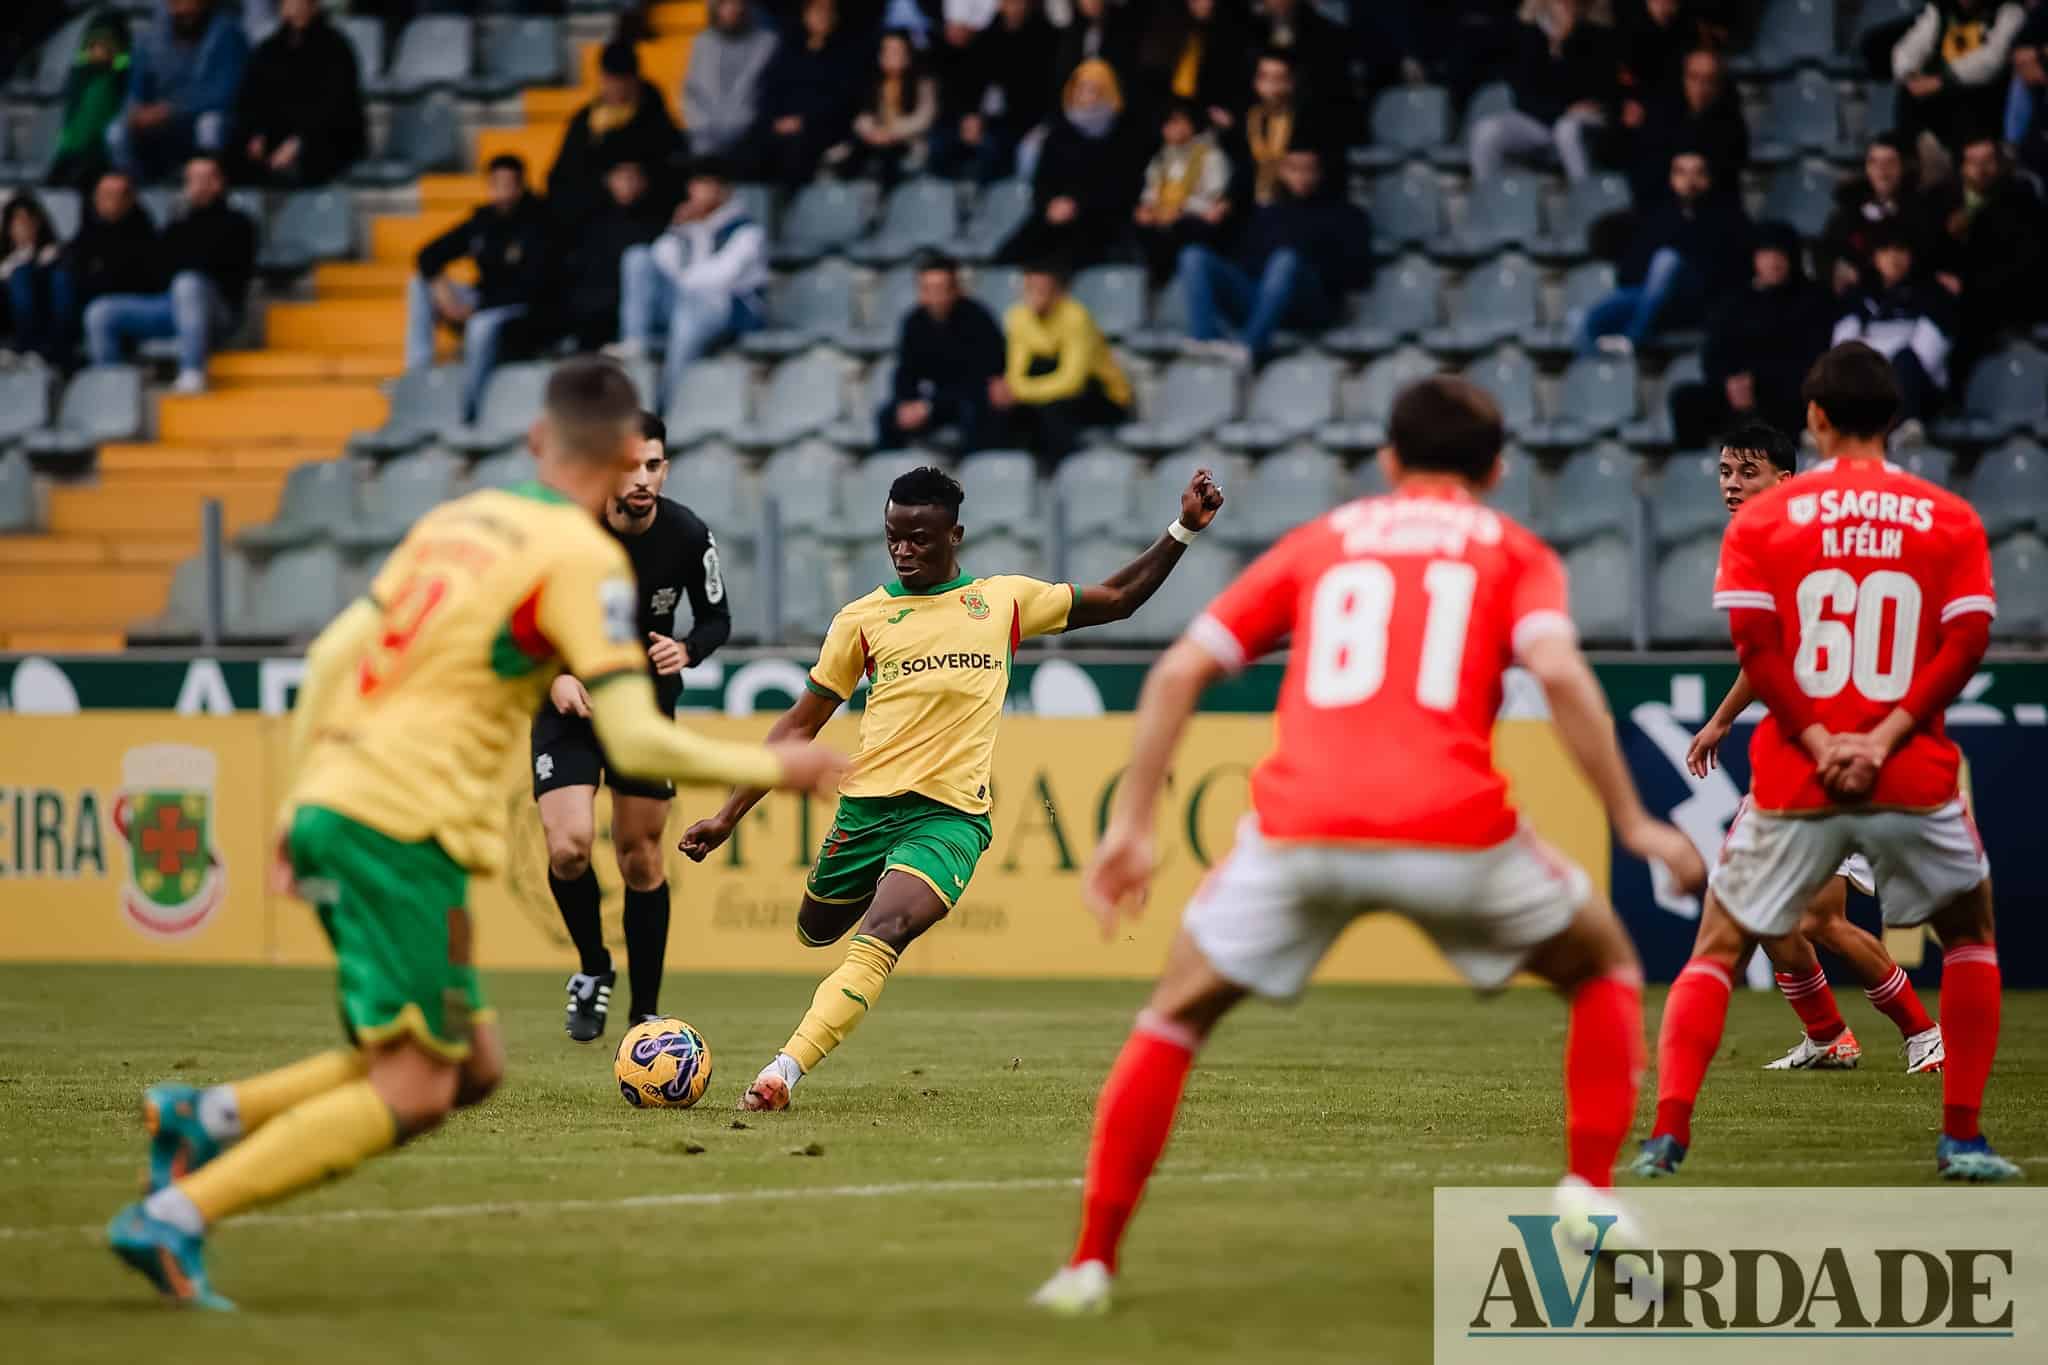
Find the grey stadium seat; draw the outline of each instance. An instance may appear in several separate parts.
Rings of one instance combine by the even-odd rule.
[[[1533,348],[1545,351],[1569,351],[1573,349],[1577,333],[1592,305],[1615,289],[1616,270],[1613,264],[1603,261],[1585,261],[1569,268],[1563,281],[1560,313],[1550,322],[1535,329],[1530,343]]]
[[[896,478],[914,468],[935,463],[930,455],[921,451],[902,450],[871,455],[847,472],[840,481],[840,495],[844,516],[839,524],[822,532],[825,538],[842,541],[865,541],[874,536],[882,518],[890,487]],[[963,507],[962,522],[970,521]]]
[[[393,187],[408,184],[423,173],[452,170],[460,165],[463,155],[463,142],[455,100],[443,91],[394,104],[389,128],[377,156],[358,163],[348,174],[352,184],[375,187]]]
[[[531,362],[501,365],[491,375],[482,394],[475,424],[455,426],[442,432],[443,443],[475,457],[521,442],[541,410],[549,366]]]
[[[1238,558],[1222,545],[1203,545],[1198,552],[1190,552],[1145,606],[1125,622],[1115,639],[1162,643],[1177,639],[1194,619],[1206,610],[1233,580],[1239,568]]]
[[[39,364],[31,363],[0,371],[0,450],[5,450],[19,442],[30,433],[42,429],[49,420],[53,376],[51,371]]]
[[[1113,340],[1140,329],[1144,322],[1147,294],[1144,272],[1140,267],[1127,265],[1098,265],[1077,272],[1072,285],[1073,294],[1088,310],[1102,334]]]
[[[329,188],[293,192],[285,196],[276,214],[270,220],[265,244],[257,260],[261,270],[296,274],[308,270],[318,261],[342,259],[355,253],[355,210],[352,198],[343,191]]]
[[[1971,369],[1963,391],[1963,418],[1936,423],[1936,434],[1945,439],[1990,443],[2022,429],[2038,431],[2048,424],[2048,357],[2032,346],[2021,342],[1981,357]]]
[[[1169,358],[1179,353],[1188,337],[1189,328],[1185,286],[1177,272],[1154,297],[1146,325],[1125,334],[1121,339],[1122,345],[1141,353]]]
[[[1584,256],[1589,251],[1589,234],[1593,225],[1603,217],[1627,210],[1632,206],[1632,194],[1626,176],[1613,172],[1600,172],[1569,184],[1553,231],[1534,248],[1539,255],[1572,259]]]
[[[1718,450],[1704,453],[1675,454],[1666,459],[1651,482],[1649,493],[1649,514],[1654,543],[1660,550],[1698,537],[1720,535],[1729,518],[1718,488]]]
[[[850,246],[848,256],[863,264],[884,265],[906,261],[922,250],[942,247],[958,234],[960,223],[958,193],[952,183],[928,177],[916,177],[897,186],[888,196],[877,231]]]
[[[1385,423],[1396,394],[1410,383],[1439,371],[1437,360],[1417,346],[1406,345],[1369,363],[1360,374],[1339,384],[1339,419],[1324,426],[1318,433],[1319,443],[1339,449],[1374,449],[1386,440]]]
[[[1412,157],[1426,155],[1449,140],[1451,115],[1449,95],[1441,86],[1404,84],[1387,89],[1374,99],[1370,116],[1371,144],[1354,153],[1355,162],[1370,167],[1386,167]]]
[[[1467,201],[1464,221],[1448,251],[1440,249],[1437,253],[1478,259],[1512,246],[1536,242],[1541,234],[1541,181],[1534,175],[1517,171],[1508,171],[1474,184]]]
[[[1676,388],[1704,383],[1702,358],[1699,352],[1688,352],[1677,357],[1667,366],[1661,379],[1661,400],[1645,417],[1625,424],[1621,431],[1622,439],[1632,445],[1651,447],[1669,447],[1676,439],[1670,412],[1670,398]]]
[[[851,329],[840,341],[846,348],[860,355],[878,356],[893,352],[900,338],[902,327],[908,313],[917,306],[917,275],[914,265],[901,265],[886,272],[877,279],[866,314],[866,323]]]
[[[1241,456],[1209,447],[1165,454],[1155,463],[1140,489],[1135,515],[1147,543],[1157,535],[1149,530],[1149,524],[1158,517],[1172,518],[1177,512],[1181,495],[1197,468],[1208,468],[1228,498],[1234,493],[1240,496],[1252,483],[1251,462]]]
[[[872,449],[879,445],[880,433],[877,417],[881,405],[893,396],[895,361],[884,359],[871,364],[859,386],[860,392],[851,411],[821,433],[830,443],[852,449]]]
[[[1799,163],[1780,168],[1772,177],[1766,196],[1763,218],[1783,220],[1792,224],[1803,237],[1814,237],[1820,234],[1832,209],[1837,177],[1832,169],[1824,165]]]
[[[44,41],[32,69],[17,75],[8,92],[30,101],[41,103],[57,100],[64,88],[82,39],[90,13],[81,13],[68,21]]]
[[[39,191],[39,196],[50,218],[53,231],[60,240],[68,242],[76,236],[81,223],[83,209],[82,196],[78,191],[65,189],[46,189]]]
[[[1562,446],[1579,444],[1616,431],[1638,416],[1635,364],[1631,359],[1601,355],[1577,357],[1567,369],[1559,393],[1557,417],[1537,426],[1528,438],[1535,444]]]
[[[1027,181],[1012,178],[983,187],[960,233],[950,245],[951,254],[967,261],[984,261],[994,256],[1030,215],[1033,189]]]
[[[158,613],[129,627],[129,639],[168,639],[197,637],[202,634],[208,608],[205,558],[203,554],[188,557],[176,566],[164,606]],[[238,555],[229,552],[222,556],[223,627],[246,616],[251,576],[246,562]]]
[[[1449,311],[1450,325],[1427,332],[1423,340],[1431,349],[1469,353],[1526,335],[1535,329],[1538,316],[1540,275],[1526,258],[1509,253],[1476,268],[1466,276]]]
[[[1570,613],[1582,639],[1595,644],[1628,645],[1635,634],[1636,559],[1629,540],[1612,534],[1592,538],[1571,548],[1565,557]]]
[[[733,440],[746,430],[751,418],[750,391],[753,377],[749,365],[739,357],[727,355],[701,361],[686,368],[671,398],[665,418],[670,449],[680,449],[714,436]]]
[[[1573,546],[1608,535],[1632,542],[1638,514],[1637,458],[1625,448],[1610,441],[1569,457],[1553,477],[1543,531],[1546,539],[1560,547]]]
[[[401,457],[386,464],[358,491],[359,514],[353,527],[336,539],[347,553],[360,556],[392,548],[428,510],[456,495],[463,471],[459,460],[439,451],[425,451]]]
[[[771,639],[812,641],[823,637],[839,604],[846,599],[846,593],[834,589],[835,560],[829,549],[814,539],[795,535],[784,542],[782,561],[782,594],[778,612],[764,600],[763,613],[780,619],[771,620]],[[759,590],[766,599],[765,582]],[[853,593],[867,588],[850,588]]]
[[[1135,512],[1135,493],[1145,472],[1143,463],[1127,451],[1098,447],[1077,452],[1060,463],[1053,476],[1054,496],[1060,500],[1065,527],[1070,540],[1077,545],[1095,536],[1128,534]]]
[[[1416,247],[1429,249],[1439,245],[1445,228],[1442,194],[1436,175],[1426,166],[1410,165],[1397,173],[1380,177],[1372,186],[1369,209],[1375,235],[1374,252],[1383,256],[1401,248]]]
[[[1302,445],[1268,456],[1253,469],[1247,495],[1216,526],[1232,544],[1264,548],[1300,524],[1324,514],[1350,498],[1350,487],[1344,468],[1337,458],[1318,448]]]
[[[788,205],[772,255],[777,264],[804,263],[843,250],[864,234],[873,210],[872,192],[866,187],[847,182],[820,180],[806,184]]]
[[[1012,533],[1012,528],[978,521],[966,527],[961,554],[963,571],[981,575],[1018,573],[1042,579],[1050,576],[1038,541],[1028,541]]]
[[[463,380],[460,366],[449,365],[403,372],[397,379],[391,392],[386,422],[376,430],[356,432],[347,441],[350,449],[375,457],[387,457],[408,451],[437,438],[440,432],[460,426]]]
[[[1126,425],[1118,432],[1118,443],[1136,450],[1151,451],[1180,447],[1208,436],[1237,412],[1237,376],[1226,366],[1199,360],[1176,360],[1166,368],[1155,397],[1149,404],[1153,417]]]
[[[1770,0],[1758,24],[1757,36],[1749,52],[1729,62],[1731,71],[1741,74],[1780,74],[1802,65],[1818,65],[1828,62],[1835,53],[1835,0]]]
[[[853,463],[845,453],[821,442],[809,441],[776,451],[765,463],[761,472],[762,497],[777,500],[784,533],[794,530],[818,532],[836,530],[844,515],[841,484]]]
[[[1221,444],[1238,448],[1269,449],[1306,435],[1336,416],[1336,392],[1342,369],[1332,358],[1311,352],[1269,363],[1258,376],[1252,388],[1245,420],[1222,425],[1214,435]]]
[[[1942,448],[1925,445],[1915,445],[1887,453],[1890,462],[1918,476],[1945,488],[1953,486],[1955,458],[1952,453]],[[2045,467],[2037,465],[2037,470]]]
[[[780,446],[818,433],[846,415],[847,366],[843,358],[820,349],[780,362],[763,393],[754,424],[740,435],[739,444],[766,447]]]
[[[2020,534],[2003,540],[1992,548],[1992,570],[1998,589],[1998,614],[1992,626],[1994,636],[2000,639],[2020,639],[2038,641],[2048,637],[2048,544],[2032,534]]]
[[[1105,528],[1103,535],[1075,542],[1062,571],[1067,580],[1084,585],[1101,582],[1127,565],[1145,550],[1145,543],[1112,537],[1130,535],[1132,527]],[[1137,643],[1146,637],[1147,626],[1138,622],[1156,605],[1156,598],[1132,618],[1089,628],[1084,638],[1092,644],[1099,646]]]
[[[0,533],[21,533],[35,530],[39,521],[33,469],[24,453],[17,451],[0,452]]]
[[[740,345],[747,354],[766,357],[787,356],[819,342],[849,336],[854,328],[855,284],[852,269],[839,260],[826,260],[806,269],[770,282],[763,329],[747,334]]]
[[[536,460],[528,450],[514,449],[501,452],[479,461],[471,468],[468,483],[471,492],[487,489],[510,490],[536,479],[538,471]],[[698,499],[694,496],[689,500],[694,508]]]
[[[1840,142],[1842,124],[1837,92],[1833,79],[1818,70],[1804,70],[1774,84],[1752,148],[1752,161],[1765,165],[1782,163],[1802,153],[1825,153]]]
[[[1726,618],[1712,606],[1712,594],[1720,547],[1719,533],[1685,542],[1662,553],[1656,566],[1651,622],[1651,638],[1659,643],[1710,643],[1725,647],[1729,637]]]
[[[1466,104],[1455,140],[1438,147],[1431,154],[1432,163],[1445,171],[1465,171],[1469,164],[1468,149],[1473,132],[1479,121],[1493,114],[1512,110],[1514,106],[1513,86],[1507,81],[1497,80],[1483,85],[1471,95]]]
[[[463,17],[428,15],[412,19],[402,32],[387,74],[378,81],[365,81],[370,94],[409,97],[462,84],[472,72],[475,58],[475,36],[473,20]]]
[[[55,426],[27,434],[22,445],[37,462],[75,463],[88,458],[100,444],[137,438],[144,430],[142,371],[132,365],[81,368],[69,381],[60,400]]]
[[[61,133],[64,111],[61,104],[51,104],[9,117],[3,125],[12,144],[12,152],[6,161],[0,161],[0,184],[12,182],[33,184],[41,181],[48,170],[55,153]],[[0,140],[0,150],[5,150],[7,143]]]
[[[302,462],[290,470],[280,494],[277,510],[269,522],[247,528],[236,538],[238,546],[255,554],[273,553],[323,540],[334,540],[347,533],[355,521],[356,495],[354,467],[345,459]]]
[[[962,516],[972,525],[1002,526],[1012,537],[1028,545],[1043,544],[1046,528],[1046,508],[1042,503],[1035,459],[1026,452],[1015,450],[989,450],[967,456],[958,467],[957,476],[968,494]]]
[[[383,74],[386,55],[384,25],[380,19],[367,15],[333,15],[332,20],[339,26],[355,53],[360,79],[366,91],[376,86]]]
[[[1501,454],[1502,477],[1484,496],[1484,501],[1490,506],[1532,530],[1538,528],[1539,486],[1543,479],[1535,460],[1525,452],[1510,445]]]
[[[1419,337],[1439,323],[1443,285],[1441,269],[1424,257],[1410,254],[1380,269],[1353,322],[1324,334],[1322,345],[1341,354],[1375,354],[1388,350],[1402,340]]]
[[[986,308],[1000,324],[1006,310],[1017,301],[1021,270],[1013,266],[985,265],[974,269],[968,288],[969,293]]]
[[[1463,377],[1485,389],[1499,405],[1505,429],[1512,434],[1528,429],[1537,422],[1535,367],[1526,353],[1513,345],[1477,358],[1464,367]]]
[[[724,445],[703,446],[674,458],[667,487],[671,495],[686,504],[704,520],[721,543],[752,543],[758,530],[758,499],[750,471],[737,453]]]
[[[247,617],[237,622],[237,633],[263,638],[299,638],[314,635],[328,623],[344,605],[342,589],[343,565],[338,552],[331,545],[315,544],[284,550],[268,560],[252,585]]]
[[[1994,540],[2022,530],[2048,535],[2048,455],[2032,440],[2021,436],[1982,455],[1968,482],[1967,495],[1983,521],[1988,538]]]
[[[551,86],[561,84],[564,48],[562,31],[558,20],[546,17],[505,17],[486,22],[477,51],[477,72],[464,86],[465,93],[473,98],[487,100],[502,99],[526,87]]]

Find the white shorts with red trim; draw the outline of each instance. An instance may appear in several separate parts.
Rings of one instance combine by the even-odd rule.
[[[1932,812],[1872,810],[1793,818],[1757,810],[1745,804],[1728,832],[1710,886],[1734,919],[1748,931],[1768,938],[1796,930],[1808,900],[1833,876],[1843,872],[1843,860],[1858,851],[1869,858],[1884,923],[1891,927],[1912,927],[1926,922],[1938,909],[1989,877],[1989,868],[1977,830],[1960,797]]]
[[[1234,851],[1208,876],[1185,914],[1184,926],[1212,966],[1227,979],[1263,996],[1287,999],[1300,995],[1314,969],[1352,920],[1373,910],[1398,912],[1429,934],[1454,967],[1476,988],[1491,990],[1505,985],[1535,947],[1561,933],[1592,894],[1585,872],[1526,829],[1488,849],[1362,847],[1267,840],[1249,817],[1240,824]]]

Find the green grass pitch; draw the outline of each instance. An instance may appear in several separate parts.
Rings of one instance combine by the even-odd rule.
[[[1178,1132],[1129,1241],[1118,1309],[1108,1319],[1066,1323],[1031,1314],[1024,1299],[1067,1249],[1093,1094],[1145,992],[1140,983],[1022,983],[902,978],[846,1048],[798,1090],[796,1110],[735,1120],[733,1099],[805,1007],[813,982],[795,977],[671,977],[666,1001],[710,1038],[718,1069],[703,1105],[690,1112],[634,1112],[610,1081],[611,1043],[578,1048],[561,1034],[559,975],[496,973],[489,983],[508,1033],[512,1075],[491,1105],[342,1181],[216,1234],[214,1279],[245,1311],[223,1319],[167,1311],[99,1246],[98,1227],[135,1189],[141,1151],[136,1092],[155,1077],[224,1080],[324,1047],[335,1038],[329,981],[321,971],[0,967],[0,1342],[20,1362],[482,1362],[659,1359],[951,1362],[1427,1361],[1433,1184],[1549,1184],[1560,1168],[1562,1007],[1535,989],[1483,1003],[1449,988],[1321,988],[1295,1011],[1248,1005],[1227,1025],[1194,1075]],[[1891,1027],[1846,989],[1838,992],[1867,1053],[1855,1074],[1765,1075],[1756,1068],[1795,1040],[1796,1022],[1772,995],[1742,993],[1704,1098],[1688,1180],[1732,1184],[1918,1184],[1931,1180],[1940,1080],[1902,1075]],[[2010,994],[1986,1126],[2004,1150],[2048,1177],[2048,995]]]

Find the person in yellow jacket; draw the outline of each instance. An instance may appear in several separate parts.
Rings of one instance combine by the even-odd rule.
[[[1128,420],[1132,398],[1131,384],[1086,306],[1069,293],[1067,269],[1059,263],[1040,262],[1027,266],[1021,279],[1021,298],[1005,312],[1006,361],[1004,377],[991,391],[993,403],[1008,419],[1015,441],[1047,462],[1056,462],[1076,448],[1084,428]]]

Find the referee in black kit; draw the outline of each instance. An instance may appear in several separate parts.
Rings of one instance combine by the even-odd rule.
[[[666,783],[638,781],[613,771],[590,724],[590,699],[581,681],[565,673],[556,680],[532,727],[534,786],[548,854],[550,888],[581,962],[569,980],[565,1028],[573,1040],[586,1043],[602,1036],[616,974],[601,931],[599,882],[591,866],[597,785],[602,778],[613,790],[612,836],[625,889],[623,922],[631,989],[630,1023],[657,1015],[670,915],[662,836],[674,788]],[[604,524],[627,552],[635,575],[638,629],[647,638],[649,664],[662,709],[672,713],[681,694],[683,668],[706,660],[731,634],[731,614],[714,539],[705,524],[686,507],[660,496],[669,471],[663,421],[643,412],[641,457],[605,510]],[[688,636],[674,639],[676,606],[687,595],[693,616]]]

